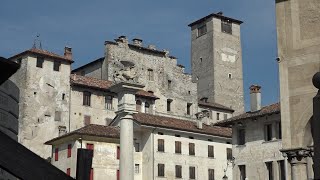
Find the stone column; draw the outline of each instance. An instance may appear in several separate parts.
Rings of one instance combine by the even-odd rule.
[[[300,148],[298,149],[282,150],[282,152],[286,154],[291,165],[291,174],[292,180],[306,180],[308,179],[307,166],[307,160],[311,155],[311,150],[307,149]]]
[[[110,88],[111,91],[117,93],[119,101],[118,107],[118,111],[116,112],[117,116],[120,120],[120,180],[134,180],[134,159],[133,154],[134,150],[133,131],[133,119],[132,115],[137,112],[136,110],[135,95],[137,91],[141,90],[144,86],[142,85],[122,82],[115,85]]]

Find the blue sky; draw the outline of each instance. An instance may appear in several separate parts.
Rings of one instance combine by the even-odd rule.
[[[189,23],[213,12],[223,11],[224,15],[244,21],[242,29],[243,66],[246,110],[249,106],[249,93],[248,89],[251,84],[258,84],[262,86],[262,103],[265,105],[279,101],[278,65],[275,60],[277,56],[275,13],[275,1],[257,0],[183,0],[163,0],[159,1],[135,0],[109,0],[105,1],[99,0],[86,1],[64,0],[47,1],[39,0],[20,1],[16,0],[1,0],[0,11],[0,56],[8,57],[32,47],[33,41],[37,34],[41,35],[43,49],[62,54],[65,44],[72,47],[75,62],[73,68],[77,67],[97,58],[102,57],[104,53],[104,40],[112,40],[121,35],[125,35],[130,39],[137,37],[142,38],[145,44],[155,44],[158,49],[168,49],[171,55],[178,57],[179,63],[185,65],[188,72],[190,68],[190,34]]]

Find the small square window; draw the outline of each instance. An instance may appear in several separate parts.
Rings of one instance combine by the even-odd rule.
[[[221,31],[225,33],[232,34],[232,22],[228,20],[222,20],[221,23]]]

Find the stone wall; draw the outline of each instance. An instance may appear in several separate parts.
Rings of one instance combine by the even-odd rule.
[[[145,86],[144,90],[154,92],[155,95],[161,99],[156,100],[156,114],[166,116],[170,116],[178,118],[195,118],[194,114],[197,113],[197,89],[196,84],[192,82],[190,75],[184,73],[184,68],[180,66],[177,66],[177,59],[168,55],[166,51],[152,50],[144,47],[140,48],[134,45],[128,44],[128,41],[120,42],[114,43],[106,42],[106,62],[108,66],[103,68],[107,68],[108,76],[108,80],[113,80],[113,75],[120,70],[121,66],[119,66],[120,61],[129,61],[134,63],[138,74],[140,84],[141,83]],[[171,111],[167,111],[167,99],[172,99],[171,107]],[[187,103],[192,103],[191,110],[191,115],[187,115]],[[148,80],[148,70],[153,70],[153,76],[152,80]],[[171,86],[168,85],[168,81],[171,81]]]
[[[35,153],[44,158],[49,158],[51,151],[51,149],[43,145],[46,141],[58,136],[59,132],[59,126],[64,126],[68,127],[69,121],[69,108],[70,76],[70,63],[61,62],[60,71],[53,71],[53,59],[45,58],[42,68],[36,67],[37,56],[29,55],[25,55],[22,59],[21,64],[21,68],[9,79],[17,85],[20,90],[20,102],[19,106],[20,110],[19,115],[19,142]]]
[[[280,121],[280,114],[269,116],[259,117],[255,120],[248,119],[240,124],[233,126],[233,155],[235,159],[234,162],[233,175],[234,175],[233,179],[236,180],[240,178],[239,165],[246,165],[246,177],[250,180],[250,179],[259,180],[265,180],[268,176],[266,162],[273,162],[273,174],[275,180],[279,180],[279,166],[278,161],[283,160],[289,165],[285,159],[280,151],[282,148],[282,140],[275,137],[276,131],[275,123]],[[272,133],[273,137],[271,141],[264,141],[264,125],[272,122],[273,126]],[[238,130],[245,128],[245,137],[246,141],[245,145],[238,145]],[[290,177],[289,168],[287,168],[288,172],[287,175],[288,179]]]
[[[244,110],[243,83],[242,62],[242,53],[240,35],[240,25],[236,23],[232,23],[232,34],[225,33],[221,31],[221,19],[212,17],[196,24],[191,27],[191,55],[192,79],[198,83],[198,97],[201,98],[205,97],[209,98],[209,101],[218,103],[234,109],[236,114],[242,113]],[[205,25],[206,25],[207,31],[204,35],[198,36],[198,28]]]

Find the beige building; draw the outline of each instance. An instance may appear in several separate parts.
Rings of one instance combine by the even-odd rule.
[[[143,113],[134,114],[134,149],[135,179],[174,179],[178,178],[183,179],[221,179],[225,175],[230,178],[232,177],[232,170],[230,162],[232,158],[231,143],[231,129],[227,128],[208,126],[204,124],[199,126],[194,122]],[[120,130],[117,126],[105,126],[92,124],[46,142],[46,144],[52,145],[52,163],[60,169],[75,177],[76,161],[76,153],[78,148],[92,148],[94,152],[92,170],[92,179],[116,179],[119,174],[119,161],[120,155],[119,136]]]
[[[251,107],[250,111],[223,121],[218,122],[214,125],[232,127],[233,161],[234,166],[233,171],[233,179],[236,180],[240,179],[241,180],[285,180],[290,178],[290,171],[291,173],[290,165],[280,151],[283,147],[282,146],[281,119],[280,114],[280,103],[272,104],[261,108],[261,97],[260,86],[253,85],[250,87]]]

